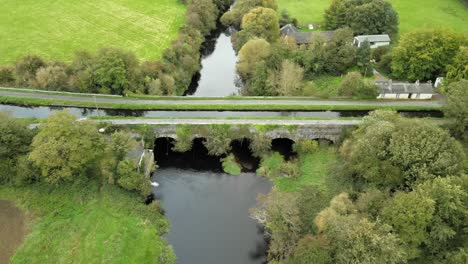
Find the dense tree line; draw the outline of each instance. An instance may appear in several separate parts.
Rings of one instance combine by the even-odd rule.
[[[161,61],[156,62],[150,61],[140,62],[132,52],[111,48],[104,48],[93,54],[86,52],[77,52],[72,62],[68,64],[54,61],[47,62],[36,56],[27,56],[17,61],[14,65],[0,67],[0,85],[9,86],[29,87],[48,90],[116,94],[125,94],[132,93],[162,95],[182,95],[190,84],[193,75],[200,70],[200,49],[205,37],[215,28],[219,13],[224,10],[231,4],[232,0],[187,0],[186,24],[180,29],[178,37],[169,48],[164,51]]]
[[[80,121],[64,110],[49,117],[46,121],[42,123],[39,129],[29,129],[25,122],[11,117],[4,113],[0,113],[0,142],[2,147],[0,154],[0,183],[20,186],[36,182],[40,182],[56,186],[75,182],[92,180],[107,184],[115,184],[131,191],[137,191],[145,197],[150,194],[151,187],[148,179],[144,178],[137,168],[137,160],[130,158],[127,154],[136,147],[137,142],[128,132],[121,130],[110,130],[105,134],[100,133],[98,124],[87,121]]]
[[[325,28],[332,30],[344,27],[350,27],[356,35],[386,34],[395,35],[398,31],[398,15],[390,3],[384,0],[334,0],[329,8],[325,12],[325,19],[324,24]]]
[[[468,213],[467,177],[464,173],[465,155],[461,145],[444,129],[426,120],[406,119],[391,111],[378,111],[365,118],[363,124],[349,136],[340,148],[341,158],[329,180],[341,182],[337,188],[309,186],[296,193],[287,193],[276,190],[259,198],[260,206],[252,211],[253,217],[266,225],[271,241],[268,258],[273,262],[290,263],[465,263],[467,258],[466,245],[468,241],[465,231]],[[460,88],[452,87],[454,92]]]

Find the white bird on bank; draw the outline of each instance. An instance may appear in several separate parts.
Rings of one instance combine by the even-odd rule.
[[[154,187],[158,187],[159,185],[159,183],[155,182],[151,182],[151,185]]]

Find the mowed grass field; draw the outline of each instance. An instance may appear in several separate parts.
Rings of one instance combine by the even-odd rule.
[[[404,33],[418,28],[429,27],[446,27],[462,33],[468,34],[468,8],[464,7],[460,0],[389,0],[398,13],[400,20],[400,33]],[[315,23],[322,22],[325,9],[331,4],[332,0],[278,0],[279,11],[285,9],[289,11],[290,15],[298,19],[301,25],[306,25],[313,22]]]
[[[140,59],[154,60],[159,59],[163,51],[176,37],[180,26],[184,23],[186,7],[177,0],[94,0],[79,1],[71,0],[23,0],[19,1],[7,0],[0,0],[1,13],[0,18],[0,64],[10,63],[27,54],[36,54],[48,59],[52,59],[70,61],[77,50],[95,51],[100,48],[112,46],[134,51]]]

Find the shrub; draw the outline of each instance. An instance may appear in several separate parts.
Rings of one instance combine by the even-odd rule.
[[[176,129],[177,139],[175,144],[173,148],[174,151],[181,152],[185,152],[191,150],[192,148],[193,143],[192,138],[193,137],[192,128],[190,125],[178,125]]]
[[[257,171],[258,174],[269,178],[273,178],[281,176],[283,166],[285,162],[284,158],[281,154],[277,152],[274,152],[263,156],[261,162],[260,166]]]
[[[227,157],[222,159],[222,165],[224,172],[225,172],[231,175],[239,175],[241,172],[241,168],[236,161],[235,155],[231,154],[227,156]]]
[[[371,99],[376,97],[378,93],[377,88],[375,85],[365,81],[362,77],[360,73],[356,72],[349,72],[346,76],[339,87],[338,94],[342,96],[349,96],[356,97],[364,99]]]
[[[256,157],[260,158],[268,153],[271,149],[271,139],[267,138],[265,135],[261,134],[255,134],[252,139],[249,147],[251,151],[253,156]]]
[[[61,65],[49,66],[43,67],[38,70],[36,74],[36,83],[39,88],[47,90],[63,91],[68,90],[68,76],[66,72],[65,67]]]
[[[46,63],[39,57],[30,55],[23,58],[16,62],[15,67],[15,71],[16,81],[18,86],[30,86],[34,81],[36,76],[36,72],[42,67],[46,66]]]
[[[381,61],[383,56],[389,53],[390,47],[388,46],[381,46],[372,50],[371,57],[371,59],[378,63]]]
[[[14,67],[10,66],[3,66],[1,67],[0,68],[0,85],[9,86],[14,84],[15,82],[14,71]]]
[[[293,146],[293,150],[299,154],[301,156],[307,154],[311,154],[317,151],[318,149],[318,142],[315,140],[305,139],[304,139],[297,141]]]

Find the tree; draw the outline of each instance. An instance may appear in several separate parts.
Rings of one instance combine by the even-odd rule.
[[[334,0],[330,6],[325,12],[325,19],[324,23],[326,28],[332,30],[345,27],[350,27],[355,33],[360,35],[367,34],[382,34],[384,33],[392,35],[396,34],[398,31],[398,17],[397,13],[389,2],[382,0]]]
[[[0,84],[5,86],[9,86],[14,84],[15,82],[14,71],[14,67],[10,66],[4,66],[0,67]]]
[[[95,65],[93,67],[93,78],[95,87],[100,93],[115,94],[124,94],[124,91],[130,88],[130,84],[132,84],[135,77],[137,66],[138,68],[139,63],[134,54],[117,49],[110,49],[106,48],[99,51],[96,57]]]
[[[356,180],[363,180],[369,184],[385,188],[400,188],[404,189],[426,180],[440,176],[457,175],[461,172],[463,167],[464,153],[459,143],[449,135],[446,131],[426,120],[418,120],[401,118],[395,113],[384,111],[375,111],[365,118],[362,125],[343,144],[340,150],[344,159],[346,172]]]
[[[297,242],[300,238],[300,234],[301,224],[299,214],[299,210],[296,202],[297,198],[293,193],[285,193],[273,190],[273,191],[266,195],[260,194],[258,197],[258,204],[257,208],[251,209],[251,217],[255,219],[260,223],[265,225],[271,237],[271,241],[269,249],[269,259],[284,260],[291,254],[295,247]]]
[[[369,41],[366,40],[357,50],[356,58],[357,60],[357,65],[360,69],[360,71],[363,76],[367,76],[372,74],[371,63],[370,65],[371,54],[371,50]]]
[[[398,192],[392,200],[389,205],[383,208],[382,215],[383,222],[391,225],[398,235],[407,245],[407,250],[410,259],[418,257],[420,253],[418,247],[429,238],[426,229],[430,226],[435,209],[435,201],[423,193],[417,192],[403,193],[405,192]]]
[[[78,177],[89,177],[85,174],[95,168],[95,164],[99,161],[100,154],[102,153],[102,140],[95,124],[85,121],[78,122],[75,117],[70,114],[66,111],[61,111],[49,117],[47,121],[42,124],[39,132],[34,138],[32,144],[32,150],[29,157],[40,170],[42,178],[48,183],[57,184],[64,181],[74,181]]]
[[[326,195],[325,191],[314,185],[310,186],[306,186],[301,189],[298,194],[298,198],[299,217],[301,220],[301,234],[305,235],[308,234],[317,234],[317,229],[314,223],[314,220],[318,213],[325,208],[330,198]]]
[[[350,3],[352,5],[347,14],[347,24],[356,34],[360,35],[383,34],[396,35],[398,32],[398,15],[389,2],[382,0],[372,0],[368,1],[356,0],[351,0]]]
[[[332,30],[344,27],[347,23],[346,22],[346,15],[348,11],[346,6],[345,4],[345,0],[333,0],[329,8],[325,10],[324,21],[324,27],[328,29]]]
[[[325,62],[323,66],[324,67],[324,71],[331,74],[338,75],[345,73],[349,68],[355,65],[356,48],[352,44],[353,36],[353,32],[348,28],[342,28],[337,30],[336,30],[332,40],[328,42],[324,48],[325,50],[325,54],[323,54],[324,60]]]
[[[148,196],[151,192],[151,186],[149,180],[143,177],[142,174],[137,171],[136,167],[136,162],[126,158],[118,163],[116,174],[118,184],[124,188],[131,191],[138,191],[144,196]]]
[[[237,65],[237,70],[239,74],[243,79],[247,79],[251,78],[256,70],[256,66],[260,63],[271,54],[270,51],[270,44],[266,40],[262,39],[252,39],[243,46],[239,52],[239,61]]]
[[[304,70],[303,68],[290,60],[283,60],[281,67],[281,71],[279,76],[279,80],[278,84],[279,94],[283,96],[288,96],[301,95],[303,86]]]
[[[448,118],[452,119],[451,128],[452,134],[458,138],[463,139],[467,142],[468,138],[466,131],[468,131],[468,80],[460,80],[462,81],[451,83],[447,88],[446,96],[447,100],[447,104],[444,108],[444,115]]]
[[[468,79],[468,46],[462,46],[464,47],[460,47],[460,49],[454,59],[452,64],[448,65],[447,67],[447,71],[446,80],[448,83],[456,81],[459,81],[463,79]]]
[[[446,75],[446,66],[451,64],[462,45],[466,45],[467,41],[466,37],[453,32],[449,30],[437,29],[421,29],[403,35],[398,46],[395,49],[393,53],[392,70],[395,77],[402,79],[408,79],[412,81],[421,80],[433,80],[437,77]]]
[[[390,232],[390,226],[376,222],[372,222],[364,216],[357,214],[357,206],[350,200],[349,195],[344,192],[339,195],[334,197],[330,202],[330,206],[321,211],[317,216],[315,220],[320,236],[324,236],[330,242],[329,253],[333,258],[331,263],[406,263],[406,253],[402,244],[398,237]]]
[[[7,159],[11,159],[21,155],[25,155],[29,152],[32,139],[34,135],[34,131],[28,128],[27,124],[11,117],[8,113],[0,112],[0,160]]]
[[[314,236],[308,235],[299,240],[297,247],[294,250],[292,254],[285,263],[290,264],[312,264],[310,263],[319,264],[324,264],[333,263],[332,258],[329,251],[329,241],[322,236]]]
[[[279,39],[279,33],[280,35],[278,17],[275,10],[268,8],[261,7],[257,7],[253,9],[242,18],[242,26],[241,24],[242,31],[246,31],[253,37],[262,38],[271,43]]]
[[[189,3],[187,13],[187,18],[186,18],[188,26],[193,27],[199,29],[202,34],[205,35],[209,34],[212,29],[216,28],[216,18],[217,20],[219,10],[212,0],[188,0],[194,3]]]

